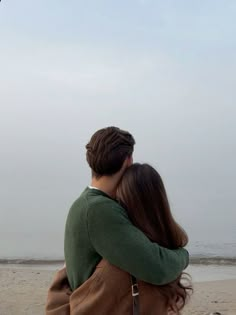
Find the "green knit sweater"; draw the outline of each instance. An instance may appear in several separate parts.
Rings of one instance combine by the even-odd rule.
[[[177,278],[185,267],[188,265],[188,252],[184,249],[170,250],[162,247],[157,244],[152,242],[138,229],[131,223],[125,210],[115,201],[100,190],[94,189],[86,188],[79,198],[75,201],[70,210],[68,215],[66,224],[64,246],[65,258],[69,282],[73,291],[90,277],[99,261],[103,258],[107,259],[110,263],[128,272],[133,275],[138,279],[157,285],[162,285],[170,282]]]

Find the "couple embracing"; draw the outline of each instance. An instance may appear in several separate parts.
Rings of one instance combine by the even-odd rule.
[[[160,176],[154,168],[147,164],[133,163],[132,157],[135,141],[132,135],[128,132],[115,127],[108,127],[97,131],[86,146],[87,151],[86,158],[92,172],[92,178],[91,185],[86,188],[72,206],[67,217],[64,248],[65,256],[65,267],[58,271],[48,292],[46,308],[46,315],[91,315],[95,314],[104,315],[155,315],[180,314],[192,289],[190,281],[184,281],[183,270],[187,267],[189,260],[188,252],[184,248],[188,242],[188,238],[184,230],[177,224],[172,215],[164,185]]]

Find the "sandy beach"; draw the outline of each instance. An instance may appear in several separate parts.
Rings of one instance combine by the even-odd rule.
[[[0,280],[1,284],[0,299],[0,315],[43,315],[47,289],[56,270],[51,267],[47,269],[43,266],[0,265]],[[236,279],[226,279],[228,280],[223,280],[199,282],[194,282],[194,294],[183,312],[184,315],[206,315],[212,312],[219,312],[223,315],[236,315]]]

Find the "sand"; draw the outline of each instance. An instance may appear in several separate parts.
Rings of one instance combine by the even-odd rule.
[[[51,281],[55,271],[51,270],[45,270],[45,268],[39,266],[29,267],[12,266],[2,265],[0,268],[0,281],[1,285],[0,296],[0,315],[43,315],[47,289]],[[189,303],[185,308],[183,312],[184,315],[206,315],[212,312],[219,312],[223,315],[236,315],[236,279],[234,280],[227,280],[200,282],[194,284],[195,291]]]

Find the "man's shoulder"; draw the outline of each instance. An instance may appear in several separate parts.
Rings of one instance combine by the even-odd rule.
[[[95,221],[101,220],[101,217],[104,221],[116,220],[119,218],[123,218],[127,219],[128,215],[124,208],[115,200],[107,196],[97,196],[96,198],[92,198],[88,204],[88,209],[87,207],[89,221],[90,220]]]
[[[118,202],[115,200],[106,195],[102,194],[93,194],[91,193],[93,192],[89,193],[88,194],[86,197],[88,208],[88,209],[101,211],[107,209],[115,209],[119,210],[122,209]]]
[[[82,210],[83,211],[89,211],[89,210],[97,212],[98,211],[105,211],[108,209],[115,209],[122,212],[125,211],[117,201],[109,197],[109,196],[102,192],[94,189],[86,188],[81,194],[73,203],[71,207],[70,212],[78,211]]]

